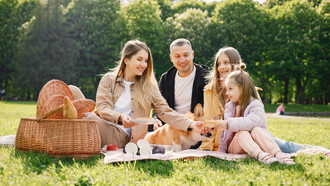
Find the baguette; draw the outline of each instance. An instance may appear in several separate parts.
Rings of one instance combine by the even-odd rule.
[[[219,121],[220,120],[205,120],[203,126],[203,128],[208,128],[213,129]]]

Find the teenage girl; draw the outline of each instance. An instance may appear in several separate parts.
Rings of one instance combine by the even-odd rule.
[[[240,69],[229,74],[225,81],[226,93],[230,101],[225,105],[224,120],[221,120],[216,126],[217,130],[224,130],[220,137],[220,142],[219,151],[235,154],[239,154],[246,153],[264,163],[269,164],[276,162],[283,163],[289,165],[296,164],[287,154],[283,153],[275,142],[267,135],[266,122],[264,107],[258,96],[254,83],[249,74],[244,71],[245,67],[246,67],[244,63],[240,63]]]

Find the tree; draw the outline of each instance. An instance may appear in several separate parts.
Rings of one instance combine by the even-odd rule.
[[[67,14],[65,16],[67,25],[71,25],[70,32],[77,44],[79,53],[77,65],[79,68],[76,73],[76,77],[77,85],[81,87],[84,94],[88,97],[94,98],[101,76],[100,74],[106,73],[109,69],[114,67],[118,58],[121,46],[122,37],[120,24],[118,22],[120,4],[120,0],[114,0],[110,1],[106,0],[93,1],[87,0],[79,0],[73,2],[69,5]]]
[[[4,88],[6,89],[9,85],[10,79],[11,81],[11,76],[15,69],[13,65],[13,61],[15,53],[17,50],[17,45],[19,38],[20,33],[21,25],[26,22],[32,17],[32,13],[37,4],[37,1],[26,1],[20,4],[19,4],[17,0],[2,0],[0,3],[0,87]]]
[[[169,0],[157,0],[158,2],[159,7],[160,5],[161,14],[161,18],[164,22],[168,17],[172,17],[173,16],[173,12],[171,6],[172,8],[173,2]]]
[[[76,70],[76,57],[77,53],[75,49],[75,44],[70,35],[67,28],[63,23],[64,19],[62,12],[61,4],[61,0],[49,0],[47,4],[39,4],[36,10],[35,18],[30,21],[22,37],[22,41],[19,45],[19,49],[16,56],[15,67],[17,71],[12,78],[15,82],[16,86],[20,88],[21,92],[25,93],[26,98],[36,100],[39,92],[43,85],[48,81],[52,79],[59,79],[71,84],[72,76]]]
[[[167,19],[166,24],[166,29],[167,37],[172,41],[178,38],[184,38],[188,39],[191,43],[194,51],[194,61],[200,64],[206,64],[209,62],[210,58],[216,51],[211,47],[211,42],[208,28],[210,23],[210,18],[208,18],[208,12],[199,9],[191,8],[180,14],[177,14],[172,18]]]
[[[157,1],[151,0],[139,0],[135,1],[131,1],[127,6],[123,6],[120,13],[126,25],[125,31],[128,33],[127,40],[134,39],[138,39],[145,42],[151,50],[153,56],[155,73],[159,76],[164,70],[168,68],[168,63],[166,62],[168,58],[168,53],[166,52],[169,44],[166,43],[164,39],[164,28],[163,23],[161,17],[161,13],[160,8]]]
[[[274,62],[271,66],[278,71],[277,78],[281,79],[281,76],[284,77],[285,83],[285,94],[287,94],[289,89],[288,84],[290,79],[295,79],[295,99],[296,103],[303,103],[305,89],[311,79],[316,76],[316,70],[321,57],[319,52],[322,48],[319,41],[321,17],[309,2],[291,1],[281,6],[274,7],[271,11],[275,16],[277,28],[274,33],[273,51],[272,55]],[[287,102],[286,98],[284,101]]]
[[[227,0],[220,3],[220,4],[215,10],[212,20],[211,32],[212,38],[212,42],[211,46],[216,49],[226,46],[232,46],[238,50],[243,60],[247,65],[247,70],[255,81],[256,86],[259,86],[263,88],[265,92],[271,92],[272,87],[269,83],[269,75],[264,73],[264,64],[268,59],[267,50],[268,52],[268,46],[271,41],[271,27],[272,23],[271,16],[265,10],[260,7],[259,3],[248,0]],[[260,97],[264,98],[263,92]]]

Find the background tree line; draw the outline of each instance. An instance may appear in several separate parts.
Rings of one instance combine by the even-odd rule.
[[[151,49],[154,61],[154,69],[158,79],[172,64],[169,58],[169,44],[175,39],[181,37],[189,39],[192,43],[195,54],[194,62],[212,67],[215,53],[223,46],[232,46],[238,49],[244,61],[247,65],[247,70],[253,78],[256,85],[264,89],[261,93],[262,100],[267,103],[281,102],[312,103],[325,104],[329,103],[329,93],[330,87],[329,78],[330,72],[329,53],[329,18],[330,4],[329,0],[268,0],[262,5],[251,0],[227,0],[220,2],[207,3],[194,0],[173,2],[168,0],[135,0],[128,3],[122,3],[118,0],[50,0],[46,1],[30,0],[0,0],[0,89],[5,89],[8,96],[29,100],[36,100],[39,92],[43,85],[51,79],[59,79],[64,81],[68,84],[74,84],[79,86],[87,97],[94,99],[99,81],[103,74],[115,66],[120,57],[120,51],[126,41],[133,39],[138,39],[146,42]]]

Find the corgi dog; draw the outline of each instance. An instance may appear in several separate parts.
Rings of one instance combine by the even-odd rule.
[[[150,144],[170,145],[174,145],[174,150],[175,152],[187,149],[199,142],[207,139],[211,137],[212,133],[200,134],[199,134],[193,130],[189,131],[184,131],[176,129],[171,126],[167,124],[166,124],[162,127],[161,127],[154,131],[147,134],[145,138]],[[189,112],[185,115],[186,117],[195,121],[203,121],[207,119],[205,115],[204,116],[204,111],[202,106],[201,104],[197,104],[194,110],[194,113]]]

